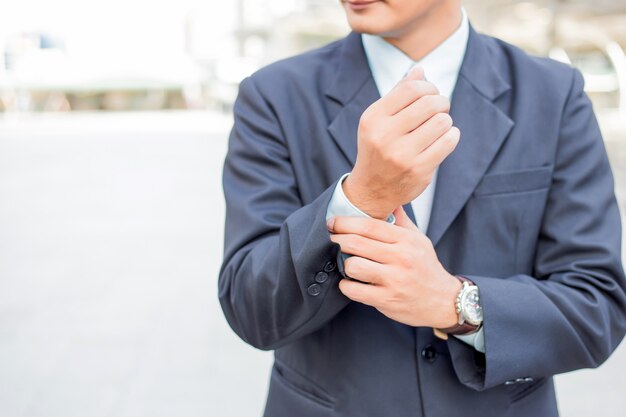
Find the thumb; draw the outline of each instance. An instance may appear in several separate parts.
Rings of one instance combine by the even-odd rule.
[[[408,71],[409,72],[405,75],[404,80],[414,80],[416,81],[421,80],[425,80],[425,74],[424,69],[422,66],[416,65]]]
[[[393,214],[396,220],[394,224],[400,227],[411,230],[419,230],[418,228],[407,215],[402,206],[400,206],[394,210]]]

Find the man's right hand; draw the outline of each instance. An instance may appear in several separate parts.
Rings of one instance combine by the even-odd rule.
[[[431,181],[438,166],[455,148],[460,138],[460,133],[449,116],[450,102],[446,97],[440,95],[436,87],[424,79],[424,72],[420,67],[415,68],[386,95],[371,105],[363,114],[360,120],[358,131],[358,154],[354,168],[342,185],[345,195],[354,205],[367,214],[375,218],[386,219],[396,207],[409,203],[422,193]]]

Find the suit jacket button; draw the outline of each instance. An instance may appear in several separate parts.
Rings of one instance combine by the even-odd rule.
[[[307,289],[308,294],[312,296],[318,296],[321,292],[321,286],[318,284],[311,284]]]
[[[433,363],[436,359],[438,355],[438,354],[435,348],[431,345],[427,345],[421,352],[422,357],[429,363]]]
[[[321,271],[317,273],[314,279],[317,283],[321,284],[327,281],[329,277],[329,275],[325,272]]]
[[[336,263],[333,261],[328,261],[325,265],[323,269],[324,269],[324,272],[331,272],[335,270],[336,268]]]

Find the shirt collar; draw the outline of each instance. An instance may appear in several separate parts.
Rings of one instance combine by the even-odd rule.
[[[443,95],[450,97],[463,61],[469,37],[469,22],[465,9],[462,9],[462,20],[460,26],[443,42],[419,61],[415,62],[400,50],[386,41],[382,37],[368,34],[362,34],[362,41],[367,59],[375,82],[381,95],[387,94],[397,82],[399,82],[413,65],[418,64],[424,68],[426,78],[438,87]]]

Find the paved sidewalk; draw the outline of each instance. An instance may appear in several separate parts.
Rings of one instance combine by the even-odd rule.
[[[229,120],[203,113],[84,115],[31,121],[26,129],[17,121],[0,121],[0,417],[210,417],[261,416],[271,358],[269,353],[256,351],[237,339],[227,326],[217,303],[216,282],[221,256],[224,207],[221,195],[220,175]],[[557,378],[563,417],[621,417],[626,409],[626,343],[600,370],[578,372]],[[608,142],[619,183],[622,210],[626,213],[626,135]]]

